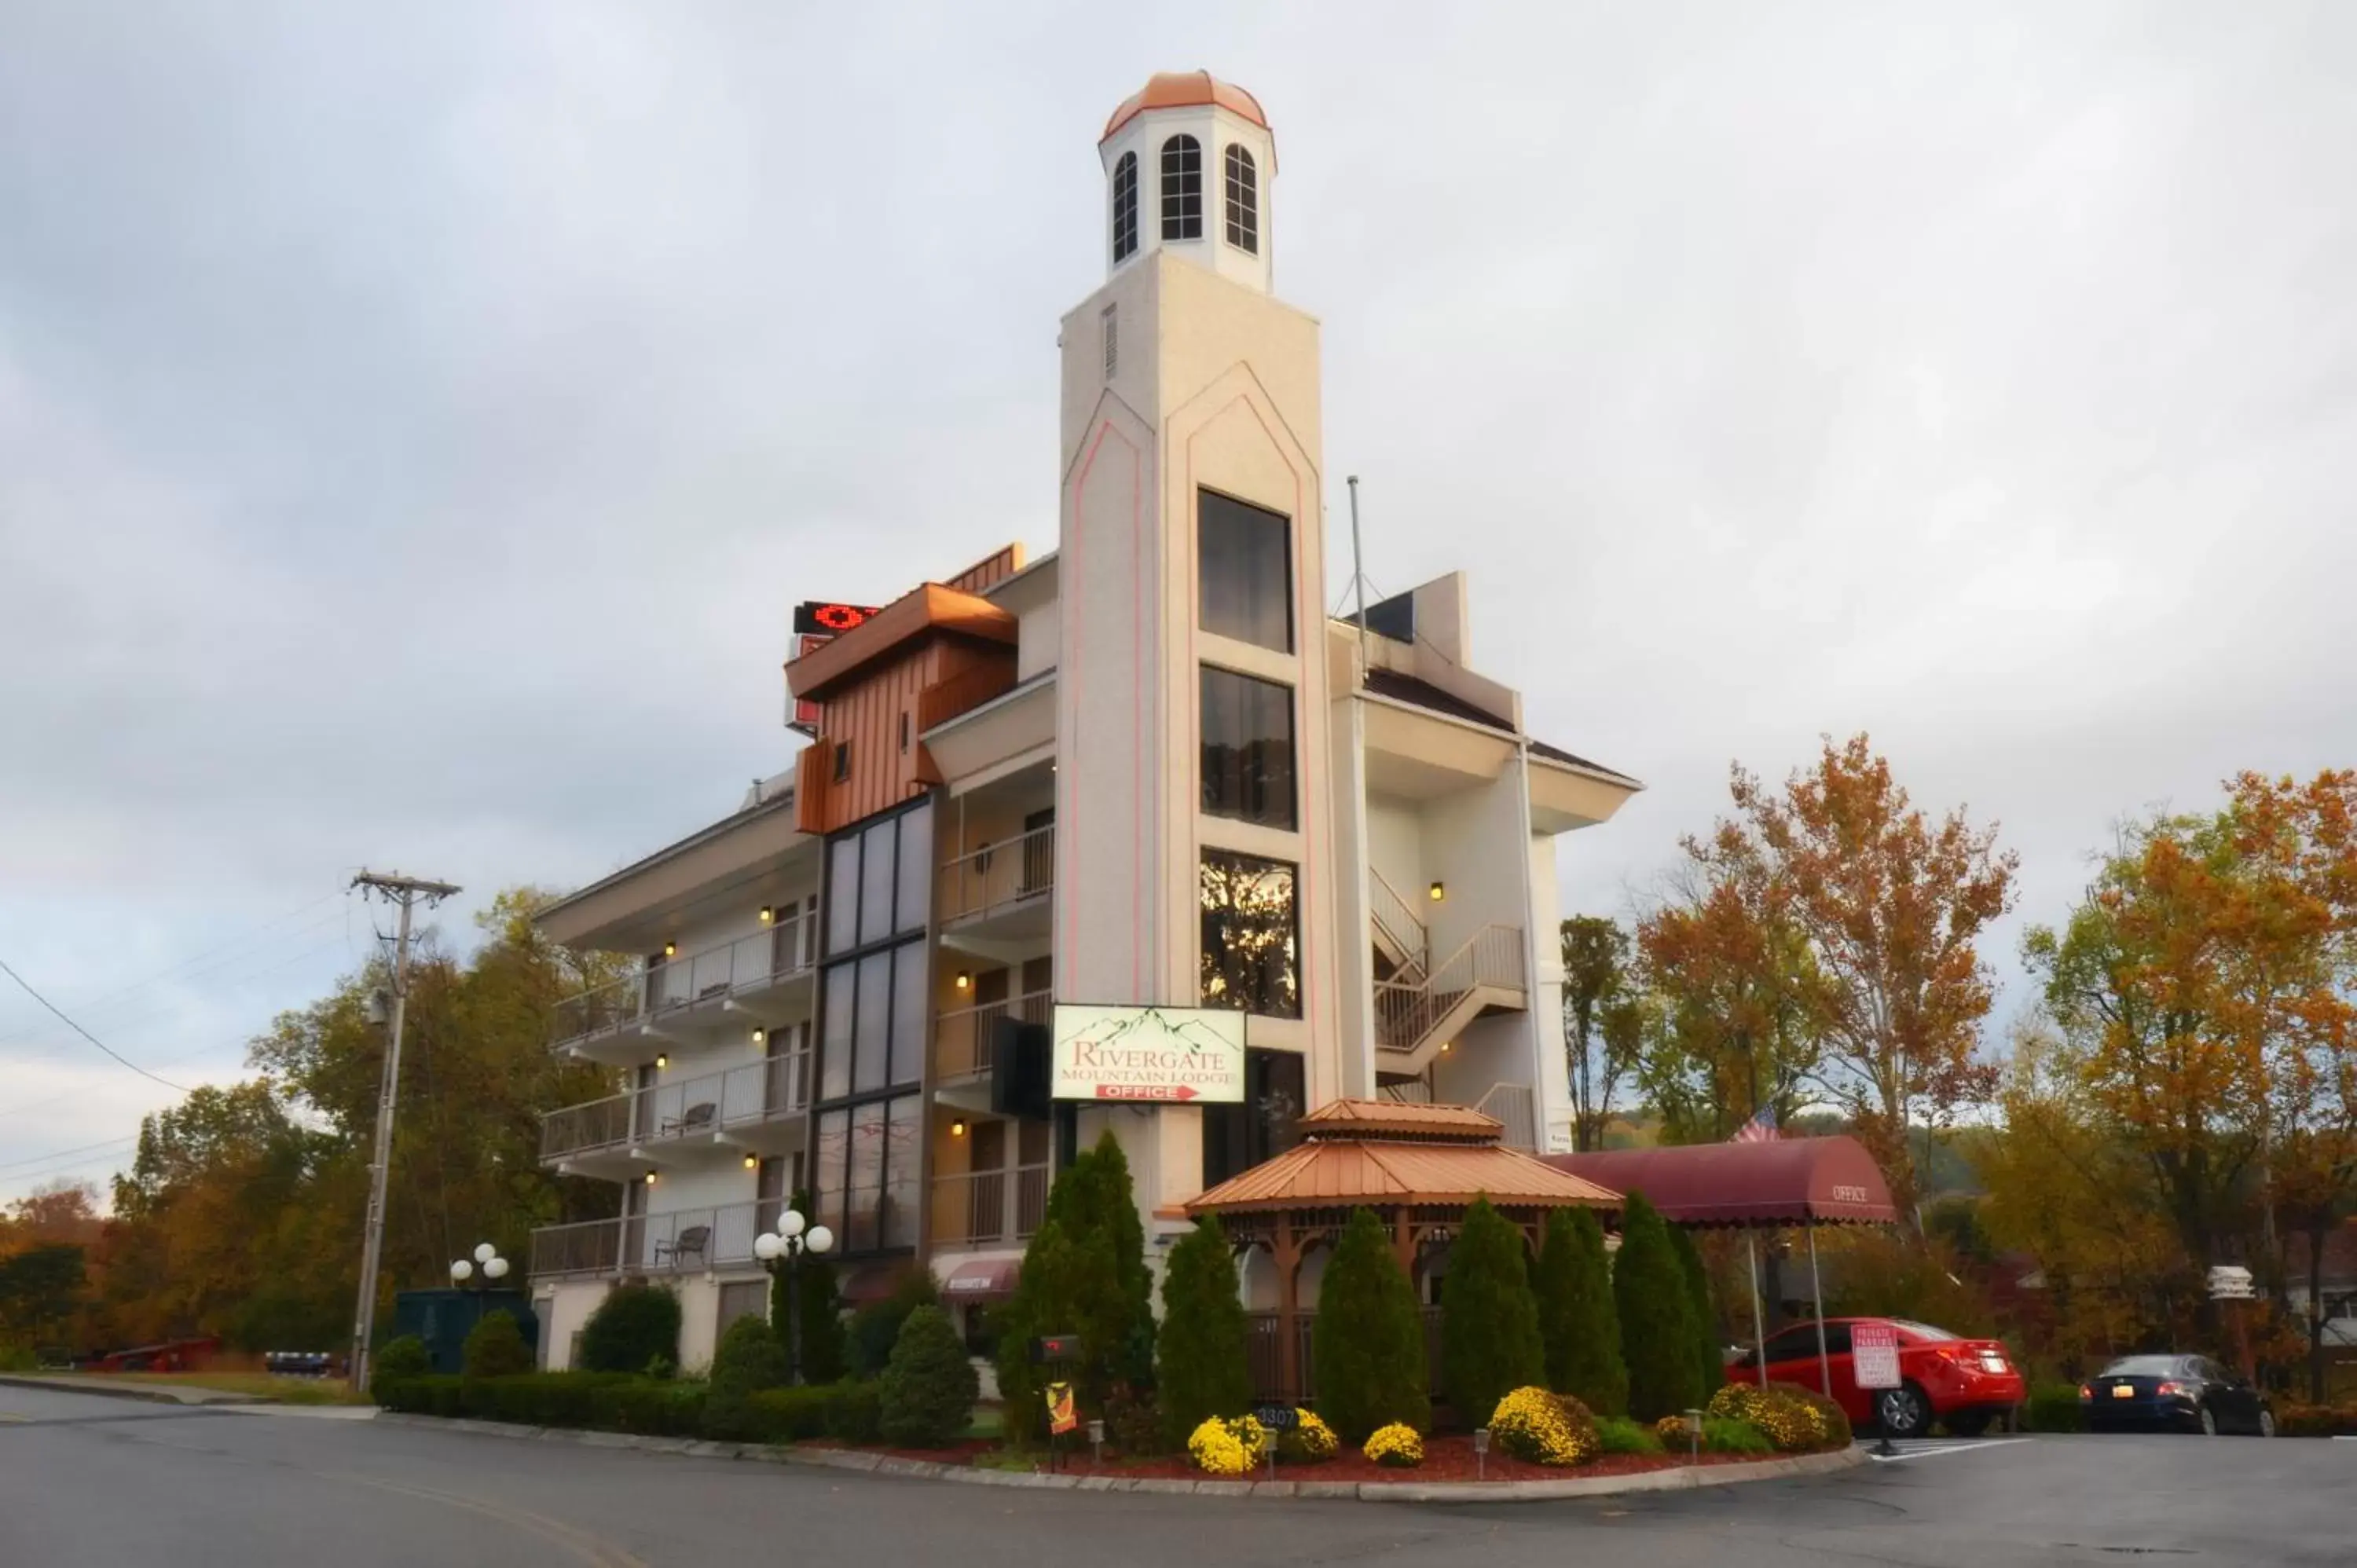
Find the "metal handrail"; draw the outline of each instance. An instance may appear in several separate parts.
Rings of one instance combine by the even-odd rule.
[[[933,1183],[932,1240],[939,1245],[974,1245],[1030,1239],[1043,1220],[1050,1171],[1047,1164],[937,1175]]]
[[[1421,973],[1429,963],[1429,930],[1410,903],[1371,865],[1368,869],[1372,896],[1370,901],[1370,915],[1375,926],[1382,930]]]
[[[990,1070],[993,1065],[988,1047],[996,1021],[1006,1018],[1023,1024],[1046,1024],[1052,1015],[1052,992],[1043,989],[1011,997],[945,1011],[938,1015],[935,1040],[935,1077],[950,1078]]]
[[[804,1048],[716,1072],[640,1089],[544,1114],[541,1157],[545,1160],[624,1144],[647,1143],[769,1121],[804,1111],[809,1103],[812,1051]]]
[[[1527,1084],[1501,1082],[1492,1085],[1473,1108],[1497,1119],[1503,1126],[1500,1140],[1504,1146],[1532,1152],[1537,1148],[1537,1122],[1534,1090]]]
[[[541,1228],[531,1233],[531,1273],[684,1273],[749,1265],[756,1260],[752,1245],[766,1222],[774,1223],[777,1201],[757,1200]]]
[[[1417,1048],[1467,991],[1481,986],[1528,990],[1523,929],[1518,927],[1494,923],[1483,926],[1420,983],[1383,982],[1373,986],[1377,1044],[1386,1049],[1410,1051]]]
[[[642,964],[630,973],[558,1002],[552,1034],[552,1047],[562,1049],[621,1031],[688,1007],[771,984],[810,971],[815,958],[816,916],[799,913],[776,922],[767,929],[651,964]]]
[[[944,922],[994,914],[1045,896],[1053,888],[1055,867],[1055,830],[1052,822],[1000,843],[978,848],[942,863],[938,877],[938,917]]]

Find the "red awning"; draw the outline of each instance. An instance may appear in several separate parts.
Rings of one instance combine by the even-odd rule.
[[[992,1260],[974,1260],[958,1264],[942,1283],[941,1294],[945,1302],[986,1302],[1010,1298],[1014,1293],[1021,1260],[1006,1258]]]
[[[1620,1193],[1640,1192],[1671,1222],[1687,1226],[1775,1228],[1810,1223],[1894,1223],[1898,1217],[1882,1176],[1869,1153],[1854,1138],[1840,1136],[1617,1150],[1544,1156],[1546,1164]]]
[[[901,1262],[852,1266],[837,1273],[837,1298],[845,1305],[857,1305],[883,1300],[892,1295],[903,1275],[909,1272],[909,1265]]]

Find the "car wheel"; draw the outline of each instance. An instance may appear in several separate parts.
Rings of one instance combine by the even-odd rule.
[[[2273,1438],[2276,1434],[2276,1420],[2271,1410],[2262,1409],[2258,1417],[2257,1434],[2263,1437]]]
[[[1991,1417],[1988,1412],[1976,1411],[1957,1412],[1942,1418],[1943,1423],[1952,1435],[1968,1438],[1981,1436],[1989,1427]]]
[[[2204,1405],[2200,1409],[2198,1415],[2201,1433],[2206,1437],[2218,1436],[2219,1429],[2215,1414],[2210,1407]]]
[[[1931,1425],[1932,1414],[1928,1402],[1920,1388],[1910,1382],[1895,1389],[1882,1391],[1877,1397],[1875,1410],[1883,1434],[1889,1438],[1912,1438],[1921,1436]]]

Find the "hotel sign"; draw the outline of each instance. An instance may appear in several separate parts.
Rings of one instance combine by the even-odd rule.
[[[1238,1011],[1172,1006],[1058,1004],[1053,1011],[1051,1096],[1061,1101],[1145,1103],[1241,1102],[1244,1097],[1244,1015]]]

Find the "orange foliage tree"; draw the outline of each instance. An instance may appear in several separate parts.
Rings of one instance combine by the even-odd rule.
[[[1917,1188],[1908,1130],[1947,1125],[1960,1108],[1990,1093],[1995,1071],[1978,1054],[1980,1026],[1992,1004],[1992,981],[1975,943],[2011,904],[2016,858],[1995,848],[1996,829],[1973,827],[1959,809],[1936,821],[1914,805],[1863,733],[1837,746],[1827,737],[1817,763],[1773,790],[1738,765],[1731,772],[1735,817],[1721,820],[1708,837],[1686,839],[1687,877],[1696,893],[1650,917],[1640,934],[1652,977],[1676,1011],[1716,1013],[1753,1041],[1790,1045],[1794,1082],[1777,1090],[1834,1101],[1874,1153],[1902,1213],[1912,1217]]]

